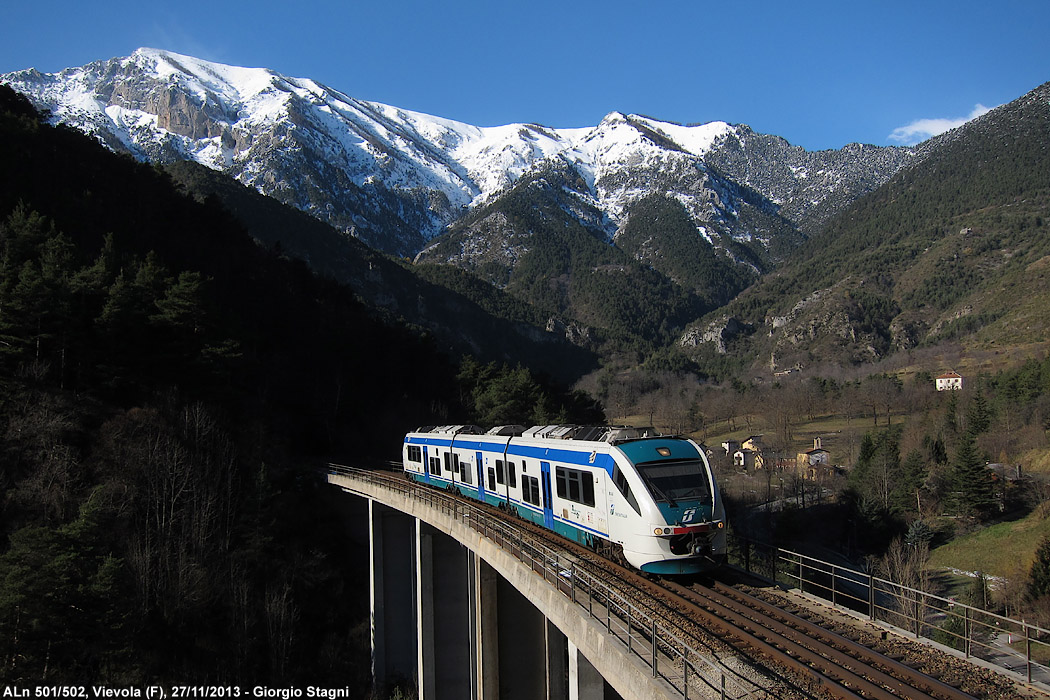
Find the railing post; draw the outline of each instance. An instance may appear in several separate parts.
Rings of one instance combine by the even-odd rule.
[[[1026,622],[1024,624],[1026,643],[1026,659],[1027,679],[1028,683],[1032,683],[1032,665],[1031,642],[1030,629]]]
[[[964,622],[963,631],[964,637],[963,641],[964,651],[964,658],[968,659],[970,655],[970,646],[971,628],[970,611],[967,605],[964,609]]]
[[[683,678],[683,700],[688,700],[688,658],[685,645],[683,642],[682,656]]]
[[[837,587],[836,584],[837,578],[836,571],[836,567],[833,563],[831,566],[832,586],[832,608],[836,607],[836,591]]]
[[[919,640],[921,629],[920,612],[921,606],[919,600],[918,594],[917,592],[913,594],[913,599],[915,606],[914,611],[915,633],[915,638]]]
[[[775,586],[777,583],[777,564],[779,557],[779,548],[774,546],[773,550],[772,565],[772,580]]]
[[[570,569],[571,597],[572,602],[574,605],[577,604],[576,591],[576,579],[575,562],[573,562]]]
[[[654,618],[652,625],[652,660],[653,678],[658,678],[658,662],[657,657],[658,653],[657,630],[657,624]]]
[[[632,606],[628,600],[627,609],[627,637],[628,635],[627,644],[629,653],[633,653],[632,642]]]

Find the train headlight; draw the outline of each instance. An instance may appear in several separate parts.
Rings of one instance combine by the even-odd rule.
[[[724,527],[725,526],[723,521],[718,521],[717,526],[718,529],[723,529]]]
[[[662,528],[657,527],[657,528],[654,529],[654,534],[657,535],[661,535],[663,532]]]

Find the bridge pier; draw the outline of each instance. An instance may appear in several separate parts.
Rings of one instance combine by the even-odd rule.
[[[475,644],[472,561],[474,555],[454,540],[417,519],[416,524],[416,575],[418,628],[420,632],[417,664],[421,698],[440,700],[477,700],[477,660]]]
[[[605,681],[594,667],[578,649],[575,645],[569,642],[568,649],[569,700],[605,700]]]
[[[413,582],[414,560],[412,553],[412,543],[414,539],[414,518],[369,499],[370,604],[371,620],[372,676],[375,687],[382,688],[416,676],[416,645],[415,594]]]
[[[407,680],[415,683],[419,700],[601,700],[602,695],[574,693],[570,686],[572,662],[566,637],[531,602],[472,551],[427,523],[369,499],[370,579],[372,634],[372,669],[375,686],[381,690]],[[584,660],[586,670],[594,668]]]
[[[547,574],[537,576],[537,560],[522,560],[520,551],[481,534],[475,522],[485,516],[445,501],[436,506],[430,500],[372,480],[367,471],[329,475],[329,482],[366,501],[368,514],[372,665],[376,696],[385,700],[396,684],[406,690],[414,686],[420,700],[469,699],[622,700],[621,696],[671,700],[682,695],[608,630],[608,617],[603,623],[591,614],[591,604],[602,606],[601,599],[591,599],[584,608],[549,581]],[[688,697],[698,697],[691,687]]]
[[[475,614],[475,640],[478,686],[480,700],[495,700],[499,698],[500,678],[499,632],[498,587],[499,577],[495,570],[480,557],[472,553],[474,562],[473,570]]]

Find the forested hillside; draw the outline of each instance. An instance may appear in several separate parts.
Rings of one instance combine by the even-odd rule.
[[[471,213],[419,256],[419,261],[451,261],[532,306],[539,313],[565,325],[586,329],[575,341],[608,357],[626,349],[647,353],[672,341],[685,324],[713,306],[690,288],[695,279],[672,280],[657,267],[608,242],[600,227],[580,224],[579,202],[570,193],[584,185],[570,169],[551,168],[523,177],[496,202]],[[722,274],[736,280],[732,270]],[[711,249],[712,266],[717,266]],[[591,213],[600,221],[600,212]]]
[[[421,331],[385,325],[358,302],[350,289],[315,275],[306,265],[256,243],[216,199],[201,202],[183,194],[164,171],[114,155],[72,129],[48,126],[21,96],[0,87],[0,648],[2,682],[88,683],[322,683],[366,689],[368,672],[367,598],[361,563],[353,557],[341,500],[318,476],[327,458],[360,465],[396,457],[404,431],[429,422],[473,422],[480,415],[518,421],[593,417],[593,405],[537,380],[527,369],[471,361],[460,369]],[[504,387],[501,403],[487,394],[488,381]]]
[[[875,192],[857,201],[799,249],[788,264],[755,285],[718,314],[734,318],[739,326],[734,351],[749,363],[779,368],[803,365],[872,362],[898,351],[958,340],[970,345],[1013,345],[1044,340],[1048,329],[1044,311],[1050,298],[1045,258],[1050,252],[1046,215],[1050,204],[1050,84],[924,145],[924,157]]]

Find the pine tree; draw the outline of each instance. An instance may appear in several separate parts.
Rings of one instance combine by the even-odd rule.
[[[1028,591],[1031,598],[1035,599],[1050,594],[1050,537],[1044,536],[1036,550],[1035,559],[1029,572]]]
[[[945,410],[944,419],[944,431],[949,435],[955,435],[958,429],[957,417],[958,403],[957,395],[955,391],[949,391],[948,402]]]
[[[899,512],[910,512],[919,510],[919,501],[917,495],[922,489],[928,474],[927,466],[920,452],[913,449],[902,463],[893,487],[892,497],[893,509]]]
[[[983,460],[977,449],[974,434],[968,431],[962,435],[952,466],[951,476],[956,512],[967,517],[981,517],[990,511],[994,503],[993,484],[991,474],[986,468]]]
[[[967,414],[967,418],[968,430],[972,432],[975,436],[986,432],[990,426],[991,418],[991,410],[987,400],[982,391],[978,390],[973,395]]]

